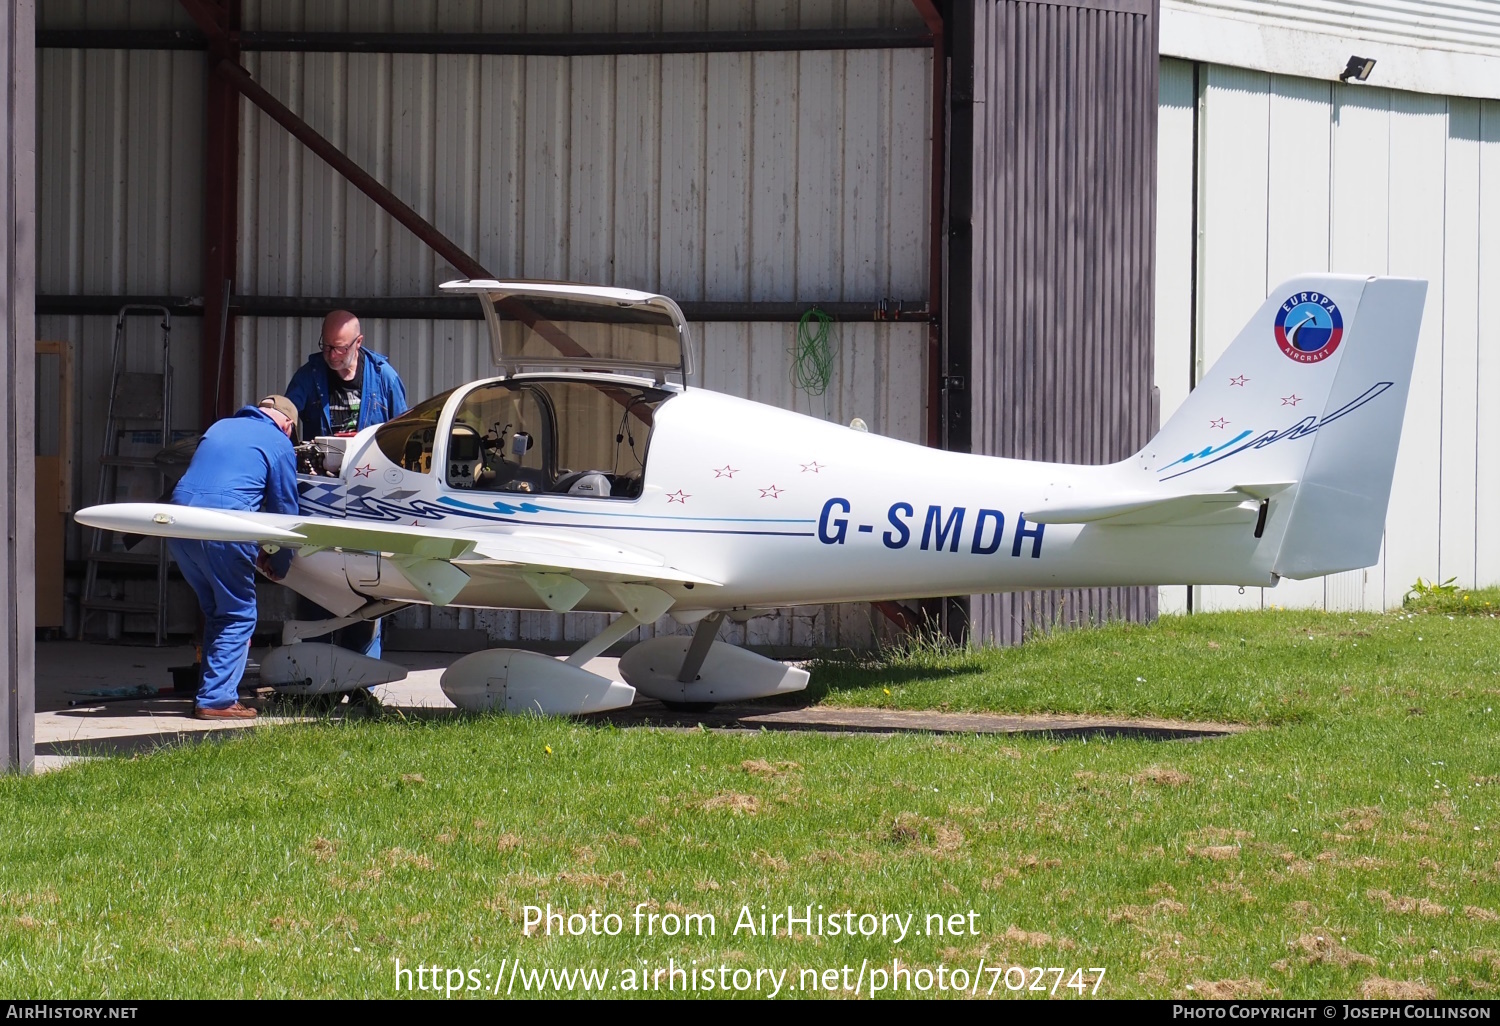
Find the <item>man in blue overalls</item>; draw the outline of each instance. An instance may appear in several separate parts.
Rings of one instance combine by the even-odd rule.
[[[174,558],[199,600],[204,616],[203,673],[193,712],[197,719],[252,719],[257,712],[238,703],[238,691],[257,621],[255,571],[258,566],[275,580],[287,573],[293,553],[285,548],[268,557],[253,543],[173,539],[169,543]],[[287,514],[298,513],[295,456],[291,439],[296,425],[296,409],[287,397],[272,395],[214,424],[204,435],[187,471],[173,492],[174,504],[226,510],[248,510]]]
[[[300,413],[303,438],[310,439],[320,436],[347,435],[384,422],[407,411],[407,402],[403,382],[386,357],[364,348],[359,320],[349,311],[335,310],[324,318],[319,348],[294,374],[285,393]],[[382,653],[378,620],[357,624],[336,631],[327,639],[344,648],[378,659]],[[299,595],[296,615],[302,620],[319,620],[331,617],[330,611]]]

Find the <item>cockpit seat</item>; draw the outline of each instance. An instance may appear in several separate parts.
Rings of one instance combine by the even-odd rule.
[[[596,497],[611,497],[612,487],[609,477],[605,472],[597,470],[588,470],[565,474],[557,480],[551,491],[575,496]]]

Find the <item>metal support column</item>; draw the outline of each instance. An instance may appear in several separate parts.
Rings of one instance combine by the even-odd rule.
[[[969,451],[966,413],[967,368],[952,359],[950,322],[944,294],[948,232],[947,157],[950,143],[948,111],[949,97],[949,45],[943,16],[934,0],[912,0],[932,36],[929,263],[929,306],[934,315],[929,325],[926,366],[926,445],[961,452]],[[920,605],[928,624],[956,642],[967,637],[967,599],[961,596],[923,601]]]
[[[4,279],[3,361],[0,365],[0,401],[6,437],[0,453],[5,485],[0,496],[6,531],[0,550],[0,571],[7,585],[0,593],[0,616],[6,626],[0,632],[0,769],[9,772],[29,772],[34,756],[35,610],[35,557],[34,404],[35,360],[34,315],[36,212],[35,175],[35,6],[33,0],[14,0],[0,9],[0,80],[7,85],[0,126],[0,272]]]
[[[205,427],[232,411],[235,348],[231,341],[236,327],[226,299],[232,293],[236,270],[238,194],[239,122],[240,104],[237,90],[212,71],[219,60],[239,61],[240,0],[180,0],[208,38],[209,52],[206,65],[205,144],[205,193],[202,294],[205,300],[200,363],[201,425]]]

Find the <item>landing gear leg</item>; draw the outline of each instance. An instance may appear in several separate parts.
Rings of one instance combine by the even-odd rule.
[[[678,683],[688,684],[696,679],[715,639],[726,614],[721,611],[710,614],[699,622],[696,628],[692,642],[687,651],[682,667],[677,676]]]
[[[677,682],[688,685],[697,679],[725,617],[725,613],[721,611],[710,614],[698,623],[692,641],[685,654],[683,664],[677,675]],[[715,707],[716,703],[667,700],[663,699],[662,704],[669,710],[679,712],[706,712]]]

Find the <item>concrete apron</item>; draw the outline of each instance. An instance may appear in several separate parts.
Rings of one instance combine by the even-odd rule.
[[[156,648],[64,642],[37,644],[36,768],[40,773],[89,756],[127,755],[258,726],[322,720],[328,716],[299,714],[293,706],[273,705],[254,721],[200,721],[192,718],[192,696],[173,693],[169,667],[192,663],[193,647]],[[1208,738],[1242,732],[1243,725],[1049,714],[1020,715],[788,705],[764,703],[725,705],[703,713],[674,713],[652,700],[639,700],[628,709],[585,717],[626,727],[739,730],[811,730],[825,733],[1042,734],[1060,737],[1130,736],[1160,740]],[[459,654],[404,652],[387,653],[386,658],[408,668],[406,679],[372,689],[382,708],[407,716],[444,717],[459,715],[440,688],[441,675]],[[103,701],[76,693],[139,686],[157,687],[162,693],[149,698]],[[600,656],[585,665],[593,673],[615,677],[618,659]],[[331,714],[334,718],[365,713],[344,705]]]
[[[170,667],[193,663],[193,646],[159,648],[72,642],[37,643],[35,747],[37,772],[57,768],[83,757],[133,754],[203,737],[265,725],[313,721],[324,717],[297,714],[292,707],[264,709],[255,721],[201,721],[192,718],[193,696],[173,692]],[[398,652],[385,657],[408,668],[408,678],[373,689],[382,706],[407,711],[457,711],[442,693],[439,682],[443,670],[459,656],[453,654]],[[157,688],[160,694],[148,698],[103,700],[80,692],[139,687]],[[612,674],[618,659],[599,658],[587,665],[593,673]],[[255,685],[254,674],[247,674],[246,687]],[[252,651],[253,664],[261,651]]]

